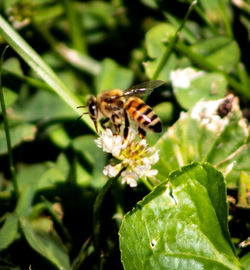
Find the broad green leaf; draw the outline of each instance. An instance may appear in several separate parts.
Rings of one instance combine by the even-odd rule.
[[[163,123],[164,123],[168,122],[172,120],[174,111],[174,107],[173,103],[169,102],[162,102],[157,105],[153,107],[154,112],[158,115]]]
[[[122,67],[117,64],[114,60],[107,58],[102,62],[100,73],[97,75],[96,80],[96,88],[98,93],[104,90],[113,89],[120,89],[124,90],[130,87],[133,79],[133,74],[131,70]]]
[[[57,269],[66,269],[64,270],[70,269],[69,257],[60,239],[57,235],[56,232],[49,227],[45,231],[44,227],[44,223],[40,225],[32,223],[28,220],[24,218],[20,218],[20,223],[26,239],[30,246],[41,255],[44,257],[57,267]]]
[[[181,106],[186,109],[189,109],[195,105],[200,99],[207,100],[212,100],[224,97],[226,93],[227,87],[227,81],[223,75],[219,73],[207,73],[203,71],[197,71],[189,67],[190,68],[180,69],[171,72],[171,78],[175,94],[178,101]]]
[[[25,121],[37,121],[41,120],[46,121],[56,119],[56,120],[61,119],[65,119],[65,118],[69,119],[76,118],[76,115],[72,109],[71,109],[61,100],[53,93],[43,91],[39,91],[27,101],[27,103],[17,106],[13,108],[13,112],[11,113],[11,117],[17,117]]]
[[[33,183],[34,184],[27,185],[23,188],[22,189],[19,195],[19,199],[15,210],[16,214],[20,217],[26,217],[31,213],[32,209],[33,200],[35,195],[36,190],[35,188],[35,184]]]
[[[199,3],[202,7],[203,8],[206,15],[209,21],[217,22],[221,20],[221,16],[220,3],[219,5],[220,0],[212,0],[208,1],[204,0],[200,0]],[[221,0],[224,1],[226,0]]]
[[[18,75],[23,75],[23,72],[21,68],[19,60],[17,58],[11,57],[13,58],[6,59],[3,65],[3,69],[8,71],[12,73],[14,73]]]
[[[70,165],[68,160],[67,159],[66,155],[64,153],[60,153],[56,161],[56,168],[57,168],[66,176],[68,176],[70,169]]]
[[[4,97],[5,105],[6,108],[10,107],[16,100],[18,96],[15,92],[10,89],[6,87],[4,87],[2,88]],[[2,113],[2,111],[0,111],[0,116]]]
[[[36,187],[39,189],[41,189],[53,187],[58,183],[65,182],[67,177],[67,175],[64,175],[62,171],[55,167],[56,168],[51,168],[47,170],[47,171],[43,173],[37,183],[38,186]]]
[[[0,250],[7,248],[13,241],[14,240],[16,235],[17,235],[18,229],[18,218],[15,213],[10,213],[6,218],[3,225],[0,229]]]
[[[239,61],[240,55],[240,50],[238,44],[233,40],[225,36],[218,36],[202,41],[201,41],[195,44],[190,47],[191,50],[206,57],[206,60],[215,66],[219,69],[226,72],[230,72],[233,68]]]
[[[49,164],[45,163],[37,163],[39,164],[34,164],[27,166],[20,167],[18,170],[17,179],[18,177],[18,185],[20,189],[24,188],[25,186],[29,186],[33,184],[35,184],[36,185],[42,174],[46,172],[51,166]]]
[[[57,146],[61,148],[65,149],[69,146],[71,142],[71,138],[70,137],[67,133],[65,129],[64,129],[62,125],[53,125],[49,130],[49,136],[52,142]]]
[[[82,155],[85,160],[88,164],[90,166],[85,166],[85,168],[80,168],[78,162],[77,165],[77,173],[78,177],[84,176],[86,178],[84,179],[78,179],[78,183],[81,184],[86,184],[91,180],[90,185],[94,186],[95,187],[101,187],[105,183],[106,179],[103,174],[102,171],[105,165],[106,165],[105,160],[106,162],[106,155],[102,150],[98,149],[94,141],[97,137],[89,135],[85,135],[83,136],[77,137],[77,138],[73,140],[73,148]],[[85,169],[87,167],[91,167],[92,175],[91,179],[89,179],[90,176]]]
[[[172,173],[169,177],[169,182],[160,185],[140,202],[124,218],[119,232],[121,256],[124,268],[125,270],[140,269],[167,269],[171,270],[178,269],[187,270],[191,269],[195,270],[206,269],[241,269],[238,261],[234,254],[233,248],[228,230],[227,221],[227,215],[226,190],[222,175],[209,164],[202,164],[194,163]]]
[[[24,123],[16,126],[10,127],[11,145],[13,147],[14,147],[23,142],[31,141],[34,140],[35,135],[36,131],[36,127],[34,125],[26,123]],[[0,129],[0,154],[4,154],[7,153],[7,147],[5,135],[5,131],[2,129]]]
[[[193,161],[206,161],[214,165],[225,174],[227,183],[232,186],[237,186],[240,173],[243,170],[250,174],[250,155],[249,132],[246,122],[242,117],[237,98],[231,95],[226,98],[214,101],[201,101],[197,103],[195,107],[186,113],[182,113],[178,121],[171,127],[167,131],[158,142],[156,146],[160,151],[160,160],[155,166],[159,172],[157,176],[159,179],[164,180],[170,172],[183,166]],[[219,114],[220,109],[222,114]]]
[[[241,265],[242,265],[244,270],[249,270],[250,268],[250,252],[249,252],[243,256],[240,261]]]
[[[152,28],[147,32],[146,37],[146,45],[147,53],[150,58],[145,64],[146,73],[149,78],[151,78],[159,64],[160,60],[166,49],[167,43],[175,34],[177,29],[173,26],[169,24],[165,23],[161,23],[156,26]],[[171,70],[175,69],[177,64],[177,59],[176,54],[172,53],[167,63],[163,68],[157,79],[165,80],[165,81],[169,79],[169,75]]]

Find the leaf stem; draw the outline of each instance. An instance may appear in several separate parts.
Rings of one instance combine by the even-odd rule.
[[[219,6],[221,11],[222,17],[225,27],[227,35],[231,38],[233,38],[233,32],[232,30],[230,21],[227,14],[226,6],[226,2],[223,0],[219,0]]]
[[[209,27],[213,34],[218,34],[218,32],[216,28],[211,24],[207,18],[206,14],[205,16],[203,10],[199,7],[196,5],[194,8],[196,12],[200,17],[206,24]],[[191,3],[191,0],[188,1]]]
[[[66,13],[68,18],[70,28],[70,32],[72,40],[72,45],[74,49],[81,53],[86,54],[87,50],[85,41],[84,36],[81,32],[81,24],[79,23],[77,13],[73,4],[74,4],[72,0],[64,0],[64,4]]]
[[[190,15],[193,8],[197,3],[197,2],[198,1],[194,0],[189,7],[187,12],[184,18],[178,28],[175,34],[169,42],[169,43],[154,73],[151,79],[155,81],[158,77],[165,64],[166,64],[169,58],[173,48],[178,38],[178,35],[179,33],[182,29],[185,23]]]
[[[14,188],[15,197],[17,200],[19,196],[19,192],[16,174],[11,148],[11,139],[9,130],[7,114],[6,113],[6,109],[5,105],[3,92],[2,87],[2,68],[4,59],[4,55],[6,51],[9,46],[6,46],[1,56],[0,65],[0,96],[1,106],[4,124],[6,139],[7,146],[8,150],[8,154],[10,169],[13,186]]]
[[[142,181],[149,190],[152,191],[154,190],[154,186],[146,179],[143,177],[141,179]]]

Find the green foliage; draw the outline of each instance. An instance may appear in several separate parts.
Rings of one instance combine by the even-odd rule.
[[[200,269],[204,268],[213,269],[240,269],[239,263],[235,257],[227,226],[227,215],[226,192],[225,185],[222,175],[210,165],[206,164],[203,165],[194,163],[172,173],[169,177],[169,182],[161,184],[151,193],[135,206],[135,208],[124,217],[120,232],[120,247],[123,264],[125,269],[191,269]]]
[[[248,56],[250,31],[250,7],[248,1],[201,0],[196,3],[189,1],[167,1],[145,0],[132,2],[116,0],[102,1],[5,0],[0,6],[0,51],[1,57],[0,80],[1,101],[0,120],[0,266],[5,269],[120,269],[229,269],[249,269],[249,215],[250,160],[249,119],[250,85]],[[159,150],[159,161],[153,166],[159,172],[132,189],[121,184],[118,177],[109,179],[103,173],[103,168],[108,164],[116,165],[117,160],[98,148],[94,141],[98,136],[85,108],[76,108],[85,105],[89,95],[96,95],[107,89],[126,89],[135,84],[150,80],[161,80],[166,82],[145,99],[161,119],[163,130],[161,134],[147,133],[147,143]],[[154,189],[150,194],[148,188]],[[228,192],[229,214],[227,203]],[[4,49],[7,44],[11,47]]]
[[[240,176],[240,172],[243,170],[249,173],[249,152],[250,148],[249,141],[249,129],[240,111],[236,100],[232,101],[232,111],[222,118],[216,112],[220,107],[228,98],[216,101],[200,102],[191,110],[187,113],[183,114],[179,119],[161,138],[157,143],[157,147],[160,151],[160,161],[155,165],[159,172],[159,176],[163,181],[168,174],[184,165],[193,161],[208,162],[215,165],[219,170],[225,173],[227,183],[231,186],[237,186]]]

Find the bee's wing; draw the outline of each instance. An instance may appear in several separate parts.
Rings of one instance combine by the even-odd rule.
[[[124,97],[135,96],[139,96],[139,97],[151,94],[153,91],[155,89],[159,87],[164,84],[165,84],[165,82],[160,80],[152,80],[154,81],[149,81],[145,82],[135,85],[124,91],[122,96]]]

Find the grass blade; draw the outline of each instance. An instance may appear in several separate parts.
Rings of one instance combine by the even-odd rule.
[[[28,44],[5,20],[1,15],[0,18],[0,34],[9,44],[24,60],[52,89],[68,104],[71,108],[79,113],[77,106],[81,105],[81,101],[72,93],[70,89],[63,84],[63,83],[56,75],[53,71],[42,59]],[[95,130],[92,122],[88,117],[82,118],[85,123],[93,130]]]

